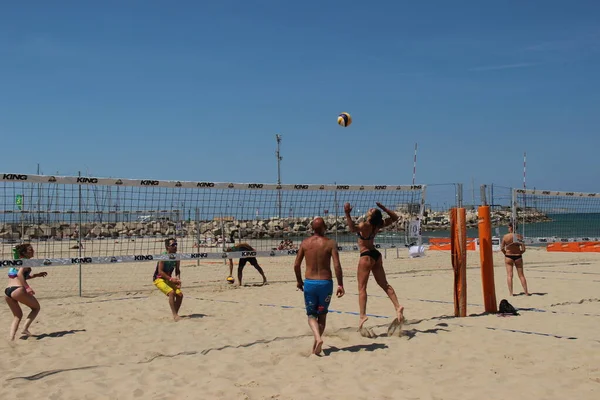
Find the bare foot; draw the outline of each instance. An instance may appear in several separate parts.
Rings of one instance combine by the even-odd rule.
[[[28,331],[30,330],[24,330],[20,333],[23,335],[28,337],[33,335],[31,333],[31,332]]]
[[[361,317],[359,321],[359,326],[358,330],[362,337],[372,338],[376,337],[376,336],[372,330],[372,329],[363,327],[365,323],[368,319],[368,317],[364,316],[366,317]]]
[[[180,316],[176,315],[174,315],[173,318],[175,322],[177,322],[181,320],[182,318]]]
[[[403,306],[400,306],[397,311],[397,319],[399,324],[400,324],[404,323],[405,319],[403,314],[404,308]]]
[[[318,355],[322,352],[323,340],[319,340],[318,342],[317,340],[314,349],[314,353],[312,354]]]
[[[365,316],[365,317],[360,318],[359,323],[359,330],[362,329],[362,328],[364,324],[368,319],[369,318]]]

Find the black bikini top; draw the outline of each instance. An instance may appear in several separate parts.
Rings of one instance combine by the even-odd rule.
[[[365,240],[372,240],[375,236],[375,229],[373,229],[373,232],[366,238],[362,237],[361,233],[359,232],[357,232],[357,235],[360,239]]]

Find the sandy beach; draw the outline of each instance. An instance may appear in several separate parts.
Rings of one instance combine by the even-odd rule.
[[[451,254],[431,251],[423,258],[409,259],[406,251],[389,251],[384,264],[391,285],[396,289],[408,319],[401,336],[387,337],[387,327],[392,320],[393,308],[385,294],[371,279],[368,304],[369,322],[378,336],[372,339],[361,337],[356,331],[358,306],[355,273],[358,253],[342,253],[347,295],[332,301],[322,357],[309,356],[312,340],[304,311],[302,293],[296,290],[291,257],[259,259],[270,281],[266,287],[257,286],[261,278],[251,266],[245,268],[246,287],[238,288],[225,282],[228,270],[222,261],[185,262],[182,266],[184,301],[181,313],[185,318],[177,323],[172,322],[166,298],[151,283],[155,263],[82,266],[83,297],[79,297],[78,266],[46,268],[50,276],[30,282],[43,308],[31,329],[35,336],[11,342],[7,340],[12,315],[6,305],[0,306],[1,398],[62,399],[440,399],[597,399],[600,395],[600,338],[598,334],[600,271],[600,253],[551,253],[531,247],[525,255],[525,271],[532,296],[508,297],[502,254],[495,252],[495,277],[498,302],[506,297],[520,312],[520,316],[503,317],[483,314],[479,253],[468,252],[468,318],[453,318]],[[515,273],[515,294],[521,290]]]

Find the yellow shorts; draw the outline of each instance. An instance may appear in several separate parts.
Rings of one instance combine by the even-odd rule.
[[[181,295],[182,293],[181,289],[177,287],[178,286],[174,283],[169,281],[167,281],[161,278],[158,278],[153,282],[156,287],[160,290],[166,295],[167,295],[172,291],[174,290],[176,295]]]

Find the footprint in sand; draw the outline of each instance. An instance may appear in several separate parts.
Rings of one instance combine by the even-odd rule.
[[[376,338],[377,336],[372,329],[373,328],[368,328],[362,327],[359,330],[359,334],[360,332],[361,336],[369,338]]]

